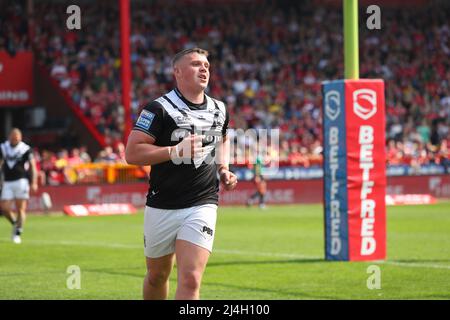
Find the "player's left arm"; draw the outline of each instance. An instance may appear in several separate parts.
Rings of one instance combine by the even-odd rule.
[[[38,174],[37,170],[36,161],[35,159],[32,155],[29,160],[30,164],[31,174],[31,189],[34,193],[35,192],[38,190],[38,182],[37,184]]]
[[[0,192],[3,186],[3,171],[2,173],[3,167],[3,162],[4,164],[3,158],[0,158],[0,190]],[[1,157],[1,151],[0,153],[0,157]]]
[[[3,175],[2,177],[3,173],[2,171],[3,169],[3,164],[4,162],[3,157],[3,153],[1,149],[0,151],[0,190],[2,189],[3,185]]]
[[[1,146],[0,151],[0,168],[1,170],[4,162],[3,149]]]
[[[218,169],[220,180],[224,187],[228,191],[233,190],[237,184],[237,178],[235,174],[229,170],[230,146],[228,135],[224,135],[222,141],[219,147],[220,147]]]
[[[221,183],[227,191],[233,190],[236,186],[238,181],[236,175],[230,171],[229,167],[230,159],[230,143],[228,135],[229,113],[225,110],[225,120],[222,129],[222,137],[221,141],[218,146],[219,150],[218,155],[218,163],[217,167]]]

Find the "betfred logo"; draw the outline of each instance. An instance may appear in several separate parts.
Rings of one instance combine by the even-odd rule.
[[[340,97],[339,92],[335,90],[330,90],[332,91],[327,92],[325,96],[325,112],[328,118],[333,121],[337,118],[340,112]]]
[[[360,155],[359,160],[359,168],[362,169],[362,184],[360,196],[361,200],[361,211],[360,215],[361,221],[361,227],[360,232],[361,240],[361,245],[360,254],[364,256],[370,255],[374,253],[376,249],[376,242],[374,229],[375,221],[376,201],[370,198],[373,191],[373,187],[376,185],[372,175],[370,174],[372,169],[374,169],[374,156],[373,152],[374,146],[374,130],[372,126],[365,125],[360,127],[359,134]]]
[[[370,89],[360,89],[353,92],[353,110],[356,115],[364,120],[366,120],[370,118],[376,113],[377,109],[377,96],[375,91]]]

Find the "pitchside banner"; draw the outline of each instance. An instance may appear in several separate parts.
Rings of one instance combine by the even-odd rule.
[[[24,51],[18,52],[13,56],[3,50],[0,50],[0,107],[9,106],[28,106],[33,104],[33,53],[30,51]]]
[[[324,174],[325,248],[327,260],[375,260],[384,259],[386,255],[386,226],[385,191],[386,185],[385,162],[385,121],[384,82],[380,80],[340,80],[323,83],[324,145]]]

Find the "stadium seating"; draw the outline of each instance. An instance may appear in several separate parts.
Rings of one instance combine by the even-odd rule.
[[[132,2],[131,37],[132,57],[132,106],[134,119],[142,106],[172,88],[171,56],[180,49],[193,46],[203,47],[211,52],[212,71],[209,94],[226,102],[231,115],[231,128],[280,128],[282,142],[279,156],[282,165],[308,166],[321,164],[322,124],[320,81],[343,78],[342,30],[334,26],[342,24],[341,8],[321,8],[312,2],[236,1],[207,6],[161,1]],[[407,10],[391,8],[383,10],[382,30],[368,30],[361,23],[360,34],[360,78],[382,78],[386,81],[387,140],[388,164],[403,164],[418,166],[429,163],[448,164],[449,155],[447,146],[450,136],[450,85],[449,48],[450,26],[448,21],[449,7],[431,5]],[[120,73],[119,14],[116,3],[87,2],[82,5],[82,30],[74,31],[65,30],[65,16],[60,13],[61,2],[39,1],[34,4],[36,27],[30,40],[20,5],[8,6],[8,10],[1,14],[0,48],[15,51],[33,46],[41,62],[47,66],[52,77],[58,80],[62,90],[68,91],[74,101],[112,146],[122,139],[124,112],[120,102]]]

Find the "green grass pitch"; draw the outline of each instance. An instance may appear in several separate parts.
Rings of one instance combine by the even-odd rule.
[[[388,259],[383,262],[324,262],[323,214],[321,205],[273,206],[264,211],[254,208],[236,207],[219,209],[214,248],[203,279],[201,298],[230,300],[243,299],[450,299],[450,202],[445,202],[434,205],[388,207]],[[0,299],[141,299],[142,282],[145,271],[142,233],[143,213],[131,216],[119,216],[74,218],[60,215],[38,216],[29,215],[21,245],[15,245],[10,240],[11,227],[4,218],[0,219]],[[79,266],[81,271],[81,289],[67,289],[67,268],[72,265]],[[370,265],[378,265],[381,273],[381,289],[367,289],[367,280],[370,275],[367,270]],[[170,278],[170,300],[174,297],[176,282],[176,268]]]

